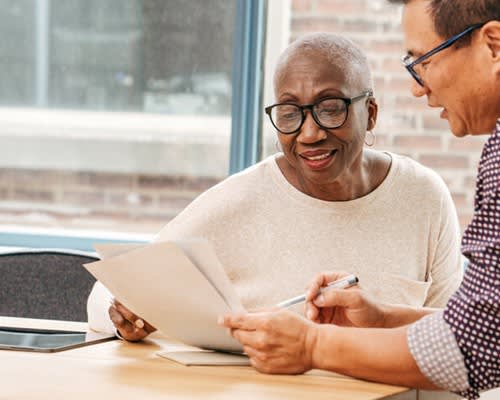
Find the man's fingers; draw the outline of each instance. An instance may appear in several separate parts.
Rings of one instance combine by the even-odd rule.
[[[316,298],[321,288],[326,286],[330,283],[338,280],[350,275],[347,271],[325,271],[320,273],[311,281],[307,287],[306,296],[306,301],[311,301]]]
[[[237,329],[232,331],[232,336],[247,348],[251,348],[255,350],[261,349],[269,345],[268,341],[265,338],[263,332],[253,331],[249,331]]]
[[[218,320],[218,324],[224,326],[234,329],[254,330],[258,327],[258,323],[260,319],[258,312],[254,314],[248,313],[246,314],[231,314],[219,317]]]
[[[316,321],[318,317],[319,311],[317,307],[311,302],[307,302],[305,305],[305,314],[306,318],[312,321]]]
[[[359,303],[360,293],[359,289],[330,289],[322,292],[317,298],[313,300],[314,305],[321,308],[326,307],[336,307],[334,306],[347,307],[349,306],[354,307]]]
[[[318,319],[319,319],[321,323],[329,324],[333,322],[334,315],[336,308],[334,307],[328,307],[321,309],[321,313],[319,315]]]

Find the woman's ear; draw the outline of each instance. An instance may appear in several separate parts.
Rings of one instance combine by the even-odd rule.
[[[367,131],[370,131],[374,129],[376,124],[378,112],[378,105],[376,102],[375,98],[370,98],[368,101],[368,114]]]

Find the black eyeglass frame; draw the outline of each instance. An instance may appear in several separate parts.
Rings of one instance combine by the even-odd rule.
[[[343,126],[348,119],[349,111],[349,107],[351,104],[364,98],[368,98],[373,96],[373,92],[371,89],[364,91],[360,94],[351,98],[335,97],[327,97],[310,104],[301,105],[289,102],[279,103],[265,107],[265,113],[268,115],[271,122],[275,129],[282,134],[289,135],[299,132],[305,122],[306,116],[305,110],[309,110],[314,120],[319,127],[323,129],[337,129]],[[331,127],[323,125],[319,120],[314,109],[317,105],[328,100],[342,100],[344,103],[346,108],[344,121],[341,124]],[[292,131],[288,132],[283,131],[277,127],[272,118],[272,108],[283,105],[291,105],[295,106],[300,110],[302,118],[298,128]]]
[[[417,65],[421,63],[435,54],[451,46],[459,40],[466,35],[479,28],[483,26],[486,22],[484,23],[479,23],[471,25],[461,32],[455,35],[443,42],[439,45],[428,52],[419,57],[415,60],[411,62],[411,55],[407,54],[402,57],[401,61],[403,65],[420,86],[424,87],[424,82],[417,72],[414,68]]]

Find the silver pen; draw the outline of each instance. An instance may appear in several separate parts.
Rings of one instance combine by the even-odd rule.
[[[326,290],[333,288],[341,289],[350,287],[356,285],[360,280],[354,275],[350,275],[336,281],[330,283],[326,286],[320,289],[320,294]],[[279,303],[276,305],[279,307],[285,308],[305,301],[307,295],[303,294],[286,300]]]

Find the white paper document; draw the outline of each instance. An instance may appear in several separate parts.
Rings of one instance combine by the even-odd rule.
[[[165,351],[156,353],[162,357],[179,363],[188,366],[244,366],[249,366],[250,364],[249,358],[246,355],[230,353],[225,353],[210,351]]]
[[[85,264],[85,268],[108,288],[115,297],[134,313],[147,321],[164,333],[187,344],[208,349],[238,352],[242,351],[242,345],[231,337],[224,328],[217,325],[217,316],[232,312],[240,312],[245,311],[232,285],[209,242],[201,239],[193,239],[176,242],[159,242],[143,245],[129,245],[101,244],[96,246],[96,251],[105,259],[89,264]]]

